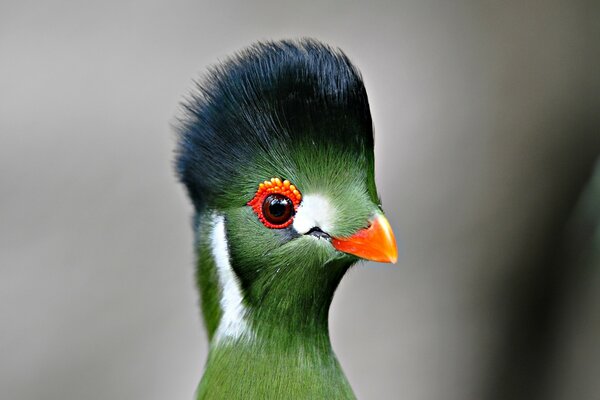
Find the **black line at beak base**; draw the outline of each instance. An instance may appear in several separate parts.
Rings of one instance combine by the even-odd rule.
[[[330,235],[323,231],[318,227],[312,227],[309,231],[304,234],[306,235],[310,235],[320,239],[324,239],[329,240],[331,239]]]

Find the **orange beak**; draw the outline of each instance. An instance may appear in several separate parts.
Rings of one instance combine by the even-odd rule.
[[[357,232],[353,235],[347,238],[332,238],[332,242],[333,247],[342,252],[349,253],[364,259],[373,261],[390,263],[396,263],[397,259],[397,247],[395,237],[388,221],[383,214],[379,214],[368,228],[362,229]]]

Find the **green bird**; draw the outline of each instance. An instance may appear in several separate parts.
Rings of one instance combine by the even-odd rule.
[[[197,257],[197,282],[201,295],[201,307],[210,343],[208,359],[197,392],[197,399],[351,399],[355,397],[332,349],[328,331],[328,313],[334,292],[347,270],[360,259],[388,262],[396,262],[397,250],[393,232],[382,211],[374,179],[373,127],[366,91],[360,73],[343,52],[314,39],[257,43],[243,50],[210,69],[183,104],[184,115],[178,122],[177,172],[195,207],[194,223]]]

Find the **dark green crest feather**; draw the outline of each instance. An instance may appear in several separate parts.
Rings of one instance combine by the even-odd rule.
[[[364,162],[370,170],[367,176],[372,176],[373,161],[372,157],[373,141],[372,123],[366,92],[359,72],[342,52],[314,40],[305,39],[300,41],[286,41],[258,43],[242,51],[210,69],[184,104],[185,114],[178,126],[180,136],[177,161],[178,173],[198,210],[205,203],[212,207],[227,206],[226,202],[236,200],[239,193],[254,192],[257,183],[265,179],[259,166],[267,168],[281,164],[291,170],[298,169],[293,158],[295,152],[311,146],[345,151],[352,157],[369,157]],[[370,188],[374,197],[374,182]]]

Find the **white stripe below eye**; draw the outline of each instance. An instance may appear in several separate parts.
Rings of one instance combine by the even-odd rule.
[[[310,194],[305,196],[304,196],[301,204],[298,208],[294,219],[293,226],[298,233],[303,234],[307,233],[312,227],[318,227],[325,232],[331,232],[333,227],[333,222],[335,219],[335,211],[328,200],[328,199],[321,195],[317,194]]]
[[[224,338],[238,338],[248,333],[248,325],[245,319],[246,310],[242,302],[243,298],[238,279],[231,266],[225,227],[224,217],[221,215],[214,214],[214,225],[211,236],[211,243],[212,253],[216,266],[219,284],[221,289],[220,305],[222,310],[222,315],[215,336],[216,342]]]

